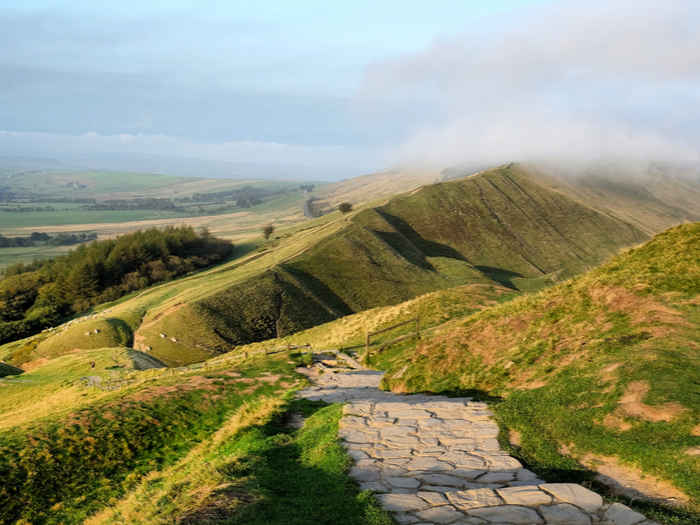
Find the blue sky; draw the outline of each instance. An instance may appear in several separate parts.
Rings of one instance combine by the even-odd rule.
[[[670,2],[676,6],[656,13],[652,2],[602,2],[492,1],[285,1],[113,2],[11,0],[0,5],[0,154],[88,155],[93,151],[175,155],[236,162],[283,163],[360,172],[402,162],[463,162],[479,152],[462,153],[465,122],[497,121],[496,138],[485,144],[498,157],[528,154],[520,136],[501,136],[505,127],[533,120],[526,110],[534,105],[552,113],[559,133],[582,115],[595,114],[570,130],[570,143],[596,134],[592,145],[618,140],[621,122],[653,124],[644,139],[670,150],[685,130],[696,131],[695,115],[679,110],[674,100],[695,103],[698,96],[697,74],[678,72],[693,67],[697,39],[670,40],[685,61],[677,65],[673,78],[660,83],[664,71],[651,69],[630,48],[609,64],[609,49],[595,49],[600,40],[615,49],[638,37],[656,45],[689,21],[698,22],[693,2]],[[611,30],[595,37],[594,33],[609,22]],[[497,151],[500,143],[510,145],[511,151]],[[571,34],[581,41],[572,47]],[[521,125],[522,136],[533,135]]]

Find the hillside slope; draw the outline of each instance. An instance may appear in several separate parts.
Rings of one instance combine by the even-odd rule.
[[[641,166],[628,166],[611,164],[590,167],[584,171],[574,171],[552,166],[527,166],[528,171],[537,178],[539,183],[595,208],[613,214],[650,234],[658,233],[681,222],[694,222],[700,220],[700,169],[696,166],[683,167],[652,164]]]
[[[678,502],[700,501],[700,426],[700,401],[697,388],[700,350],[700,223],[681,225],[658,235],[646,244],[615,257],[610,262],[579,277],[533,295],[521,297],[463,319],[448,322],[414,349],[412,344],[375,358],[374,363],[388,369],[387,385],[397,391],[432,391],[477,390],[506,397],[497,409],[503,424],[520,433],[519,443],[525,458],[553,469],[576,468],[576,463],[559,463],[558,451],[565,450],[586,465],[653,481],[661,493]]]
[[[150,346],[160,359],[172,359],[173,345],[159,334],[174,335],[178,345],[198,346],[217,352],[224,351],[234,345],[281,336],[368,308],[399,303],[424,293],[466,284],[500,284],[515,289],[532,289],[582,271],[616,252],[620,247],[640,242],[647,237],[640,230],[620,220],[593,210],[534,183],[518,166],[508,166],[462,180],[422,187],[408,194],[391,199],[386,205],[358,211],[337,231],[313,243],[301,254],[277,265],[264,275],[258,275],[195,303],[186,304],[143,331],[143,344]]]
[[[121,304],[112,319],[123,318],[134,332],[134,348],[149,352],[173,367],[194,362],[241,344],[286,335],[349,314],[378,306],[395,304],[429,292],[468,284],[501,285],[516,290],[536,289],[589,268],[617,252],[622,247],[641,242],[648,237],[642,231],[618,219],[585,206],[565,196],[540,185],[519,166],[510,165],[460,180],[426,186],[387,201],[386,205],[359,210],[345,217],[334,214],[315,221],[320,225],[294,235],[304,241],[284,243],[251,266],[231,265],[210,273],[214,278],[194,277],[188,285],[177,281],[160,289],[165,302],[150,303],[144,312],[144,299]],[[43,347],[69,346],[50,341],[60,335],[50,337]],[[143,322],[135,324],[133,310]]]

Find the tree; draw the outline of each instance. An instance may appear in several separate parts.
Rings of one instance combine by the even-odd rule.
[[[338,208],[341,213],[345,214],[351,211],[352,209],[352,204],[348,202],[343,202],[339,204]]]
[[[269,239],[275,229],[273,225],[270,224],[265,226],[262,231],[265,239]]]

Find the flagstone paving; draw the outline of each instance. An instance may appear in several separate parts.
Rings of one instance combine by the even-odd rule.
[[[339,433],[349,454],[355,461],[349,473],[363,489],[374,491],[384,508],[392,513],[398,524],[478,524],[657,525],[620,503],[605,504],[599,495],[577,484],[544,482],[499,448],[497,439],[498,428],[486,403],[463,398],[423,395],[401,395],[383,391],[378,388],[382,373],[369,370],[338,370],[313,367],[299,370],[311,378],[315,385],[301,392],[300,397],[332,403],[345,402]]]

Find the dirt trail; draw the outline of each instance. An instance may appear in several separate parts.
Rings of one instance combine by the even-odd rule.
[[[499,430],[486,404],[466,398],[422,395],[403,395],[382,391],[378,388],[382,373],[369,370],[345,371],[313,367],[299,370],[317,384],[299,393],[305,399],[345,403],[339,434],[355,464],[349,473],[363,489],[372,490],[382,505],[401,524],[484,524],[653,525],[652,521],[619,503],[605,504],[599,495],[579,485],[566,483],[545,483],[500,448],[497,438]]]

